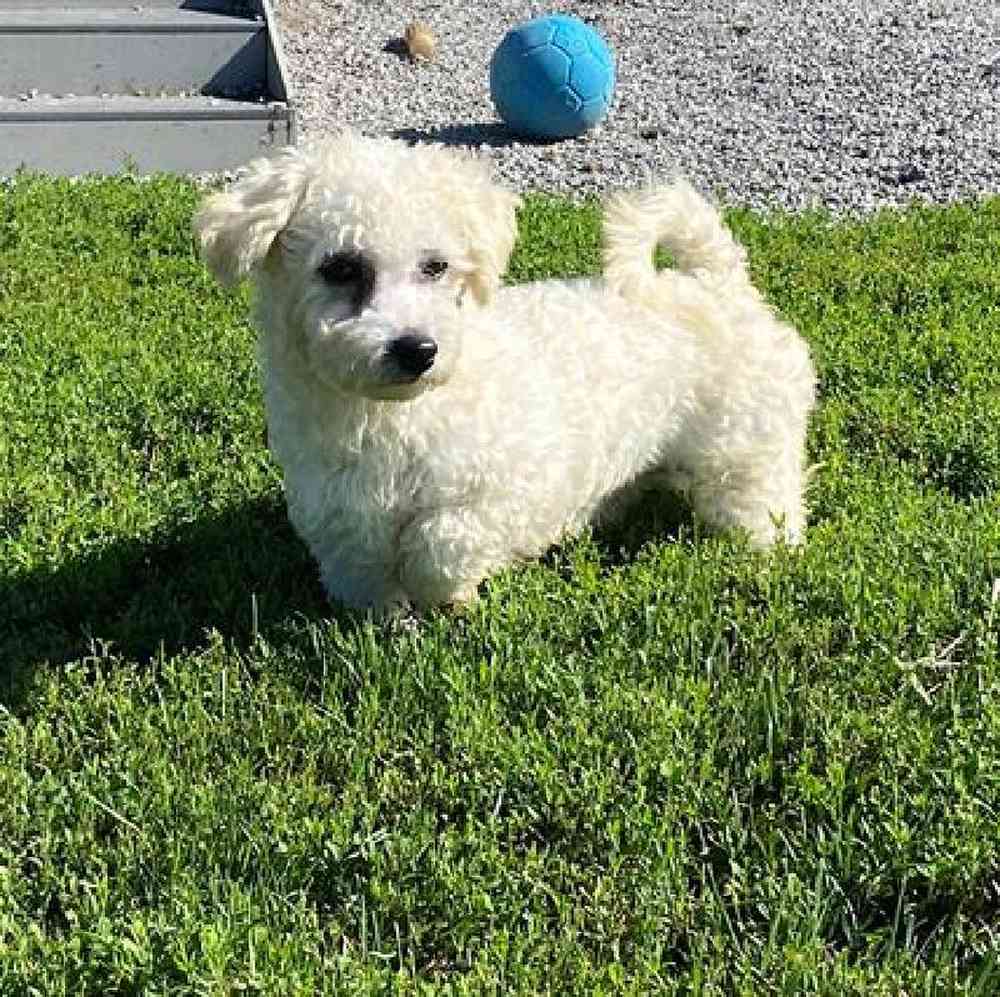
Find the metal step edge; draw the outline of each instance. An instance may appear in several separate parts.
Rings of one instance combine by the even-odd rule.
[[[126,121],[211,120],[287,120],[291,113],[287,105],[281,102],[258,103],[207,97],[178,98],[174,97],[152,98],[115,96],[107,98],[78,97],[70,98],[37,98],[25,101],[0,97],[0,124],[52,123]]]
[[[117,34],[189,34],[212,33],[251,34],[265,27],[263,20],[195,10],[90,11],[83,9],[69,11],[27,10],[0,19],[0,37],[8,35]]]
[[[64,13],[71,10],[93,10],[135,12],[135,8],[151,9],[196,10],[228,16],[252,18],[261,14],[261,0],[54,0],[51,4],[40,6],[39,0],[0,0],[0,21],[16,13],[32,10],[56,11]]]
[[[271,0],[257,0],[260,6],[261,15],[267,28],[267,54],[265,66],[268,92],[274,99],[285,101],[289,105],[295,105],[295,96],[291,89],[291,80],[285,55],[281,36]],[[291,116],[293,141],[297,141],[297,117],[293,112]]]

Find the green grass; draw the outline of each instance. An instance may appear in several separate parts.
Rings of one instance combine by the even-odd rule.
[[[431,615],[416,630],[366,624],[324,604],[311,561],[285,522],[278,476],[266,453],[246,298],[218,292],[193,256],[188,226],[196,192],[175,179],[66,182],[22,176],[0,194],[0,994],[633,993],[869,995],[995,993],[1000,989],[1000,598],[1000,201],[883,214],[863,222],[730,212],[762,287],[812,343],[822,389],[808,444],[815,471],[809,541],[801,551],[754,555],[737,536],[706,537],[681,506],[638,509],[628,523],[498,576],[463,616]],[[526,205],[512,279],[592,271],[598,263],[595,208],[535,198]]]

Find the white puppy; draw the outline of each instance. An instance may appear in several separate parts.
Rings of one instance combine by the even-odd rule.
[[[794,330],[777,319],[750,284],[743,252],[711,207],[684,182],[612,199],[605,210],[605,278],[500,287],[515,237],[517,197],[492,184],[487,166],[463,153],[436,146],[415,146],[345,132],[316,145],[257,160],[230,190],[209,197],[194,222],[207,264],[226,285],[254,276],[270,446],[284,473],[290,518],[318,561],[328,594],[350,606],[378,609],[469,601],[486,575],[515,559],[536,555],[616,504],[628,490],[653,486],[682,490],[707,524],[745,528],[756,545],[799,540],[804,526],[804,437],[816,379],[806,346]],[[678,268],[654,271],[653,253],[658,244],[672,251]]]

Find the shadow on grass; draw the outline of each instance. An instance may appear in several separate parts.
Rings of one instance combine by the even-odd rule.
[[[694,517],[690,505],[680,494],[657,487],[647,486],[631,492],[626,492],[624,497],[616,499],[607,511],[606,516],[594,527],[593,536],[597,545],[602,567],[608,569],[634,558],[648,542],[670,539],[676,540],[686,529],[692,529]]]
[[[331,615],[310,556],[288,523],[282,497],[274,493],[210,515],[195,522],[173,526],[160,536],[122,540],[68,561],[53,570],[39,570],[11,580],[0,579],[0,604],[6,608],[0,621],[0,704],[15,707],[35,669],[78,660],[102,645],[129,659],[144,662],[159,654],[169,655],[204,645],[206,631],[217,629],[238,647],[250,646],[256,625],[262,629],[293,614],[318,618]]]
[[[276,492],[165,530],[158,536],[124,539],[71,559],[51,570],[40,569],[13,579],[0,579],[0,605],[6,610],[0,620],[0,704],[16,709],[38,667],[55,667],[106,651],[138,663],[206,646],[206,633],[216,629],[235,648],[249,648],[257,632],[265,635],[293,615],[306,620],[353,614],[330,605],[325,598],[313,560],[288,523],[283,497]],[[593,537],[603,571],[630,560],[650,540],[678,534],[690,520],[690,512],[681,500],[659,494],[644,494],[617,508],[613,519],[595,528]],[[555,566],[558,547],[541,559]]]

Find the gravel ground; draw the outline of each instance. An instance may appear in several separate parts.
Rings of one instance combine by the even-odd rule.
[[[480,1],[278,0],[277,13],[303,138],[346,123],[371,133],[489,148],[501,178],[514,187],[585,194],[678,171],[725,201],[797,209],[819,203],[841,213],[922,198],[941,201],[1000,190],[1000,4],[991,0],[774,0],[740,4],[718,0],[614,0],[549,4],[520,0]],[[583,138],[545,145],[520,142],[499,123],[489,99],[487,77],[490,54],[507,29],[522,20],[557,9],[586,19],[602,32],[616,53],[618,78],[614,107],[602,127]],[[401,54],[399,38],[415,18],[428,23],[439,41],[434,61],[413,63]]]

